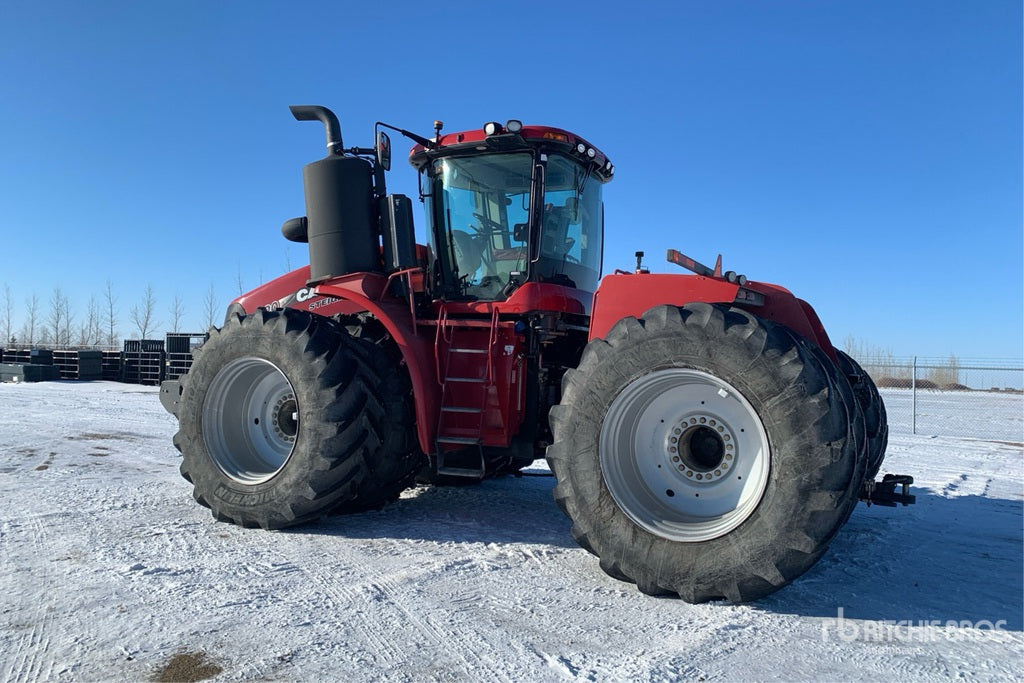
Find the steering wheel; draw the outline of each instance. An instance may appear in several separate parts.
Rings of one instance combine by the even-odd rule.
[[[491,234],[499,234],[505,232],[505,227],[501,224],[479,213],[474,212],[473,215],[480,223],[481,227],[477,230],[478,234],[484,235]]]

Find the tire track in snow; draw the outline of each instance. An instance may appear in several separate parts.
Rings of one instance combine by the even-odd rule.
[[[306,555],[304,564],[295,564],[292,555],[286,553],[279,547],[275,547],[272,551],[284,561],[279,565],[275,563],[275,570],[298,571],[321,590],[330,605],[358,622],[357,633],[365,639],[374,655],[388,664],[394,663],[393,651],[396,645],[380,634],[392,630],[375,615],[373,609],[353,609],[361,597],[358,591],[341,582],[335,574],[321,568],[343,564],[344,556],[317,552],[315,556]]]
[[[404,598],[405,594],[395,580],[396,574],[391,572],[372,582],[370,586],[379,591],[387,602],[402,612],[411,623],[415,624],[445,651],[455,654],[465,667],[458,674],[490,681],[505,681],[510,680],[503,670],[494,666],[494,659],[482,656],[481,652],[494,650],[492,643],[481,636],[479,631],[465,627],[466,621],[453,616],[440,625],[435,617],[437,613],[448,614],[457,610],[458,599],[448,601],[446,609],[437,609],[437,605],[428,605],[419,610]],[[450,567],[441,563],[433,563],[433,568],[442,573],[448,572]],[[462,604],[473,604],[477,601],[468,601],[463,595]]]
[[[325,593],[348,616],[358,621],[357,633],[366,640],[370,650],[385,666],[403,663],[394,653],[407,653],[411,639],[402,631],[410,626],[429,641],[426,646],[434,651],[451,654],[458,660],[456,675],[487,681],[512,681],[494,657],[482,656],[482,652],[495,652],[508,646],[505,642],[498,648],[477,630],[467,627],[465,620],[450,618],[440,625],[433,614],[451,615],[452,599],[442,605],[447,596],[438,595],[436,604],[419,605],[396,579],[411,579],[436,572],[445,573],[447,567],[437,562],[403,571],[382,574],[374,568],[382,564],[383,557],[367,554],[350,545],[331,547],[330,553],[322,552],[313,557],[306,555],[306,561],[296,567]],[[349,568],[355,571],[340,575],[334,568]],[[381,619],[384,610],[390,611],[390,616]]]
[[[15,683],[48,679],[52,677],[53,662],[50,656],[50,629],[54,613],[53,595],[56,588],[52,570],[48,562],[34,564],[38,571],[34,576],[34,591],[29,594],[22,594],[22,602],[30,604],[28,629],[18,638],[14,648],[15,652],[10,668],[5,672],[4,683]],[[31,555],[42,558],[45,554],[46,527],[42,522],[42,515],[35,514],[22,517],[29,527],[23,535],[31,539]]]

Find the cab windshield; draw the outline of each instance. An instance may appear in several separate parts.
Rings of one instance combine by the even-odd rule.
[[[600,181],[575,160],[556,154],[540,157],[544,166],[544,201],[532,203],[535,157],[527,151],[436,159],[423,177],[423,193],[433,224],[440,228],[431,237],[437,282],[447,296],[484,300],[504,299],[515,286],[529,280],[595,291],[600,277],[603,224]]]
[[[447,244],[433,245],[435,257],[441,262],[446,289],[457,296],[491,300],[503,298],[502,292],[513,273],[526,273],[529,259],[528,244],[533,158],[528,152],[439,159],[433,162],[433,189],[430,202],[436,224],[443,227],[441,238]]]

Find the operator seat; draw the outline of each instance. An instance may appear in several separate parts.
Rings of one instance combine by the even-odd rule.
[[[457,267],[461,276],[468,276],[470,281],[474,280],[474,276],[482,264],[483,245],[473,236],[468,232],[459,230],[452,231],[454,253]]]
[[[548,205],[545,210],[541,241],[541,256],[562,260],[567,250],[567,236],[570,217],[569,207]]]

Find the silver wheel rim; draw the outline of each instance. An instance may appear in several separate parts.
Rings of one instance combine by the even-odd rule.
[[[656,371],[634,380],[612,401],[601,429],[599,455],[605,484],[620,509],[636,524],[654,534],[673,541],[700,542],[726,535],[748,519],[760,502],[768,482],[771,456],[767,434],[754,408],[733,386],[709,374],[691,369],[675,368]]]
[[[281,370],[268,361],[251,356],[232,361],[219,371],[210,384],[203,407],[203,436],[209,454],[223,473],[236,482],[253,485],[267,481],[281,471],[293,450],[298,429],[299,415],[293,387]]]

